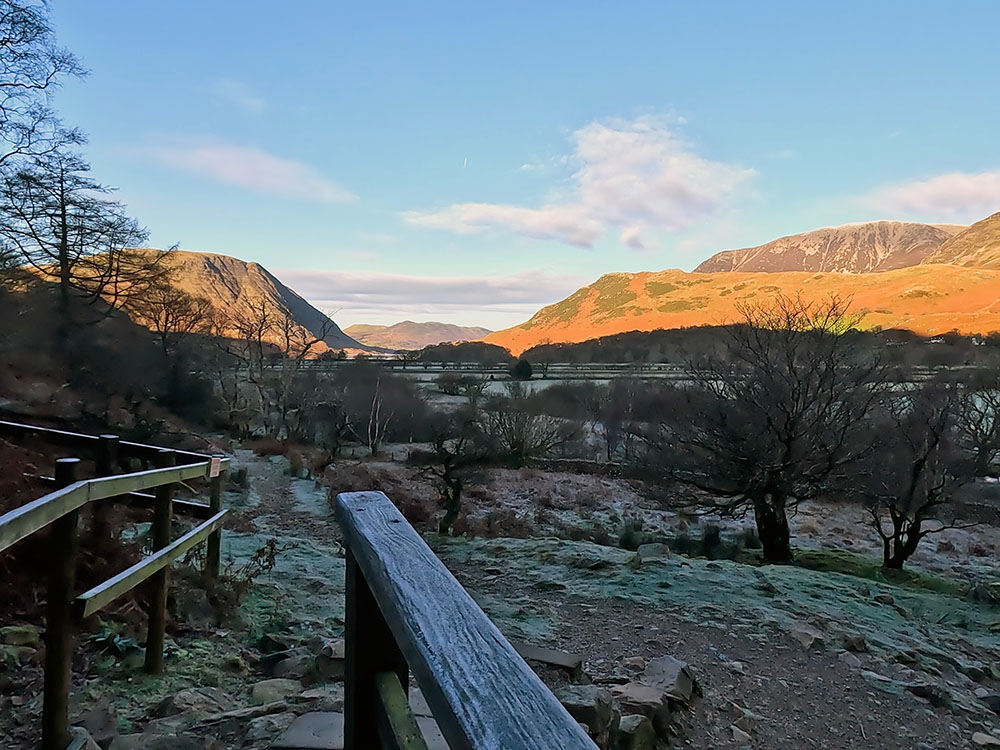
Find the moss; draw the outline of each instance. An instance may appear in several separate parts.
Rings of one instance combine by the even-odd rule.
[[[661,312],[679,312],[702,309],[708,307],[710,298],[702,296],[679,300],[672,300],[661,305],[657,309]]]
[[[646,283],[645,287],[648,294],[653,297],[663,296],[677,290],[679,287],[675,284],[667,282],[651,281]]]
[[[607,275],[600,278],[592,287],[599,292],[594,304],[596,314],[594,319],[599,320],[620,315],[627,304],[637,299],[638,295],[629,288],[631,277],[620,275]]]
[[[964,596],[967,590],[961,583],[941,577],[919,572],[905,570],[899,571],[883,569],[880,559],[846,550],[825,550],[797,550],[794,559],[796,565],[807,569],[824,572],[842,573],[878,582],[922,589],[932,592],[954,596]]]

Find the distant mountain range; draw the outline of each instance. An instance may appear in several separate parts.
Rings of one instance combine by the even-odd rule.
[[[935,225],[889,221],[877,221],[821,229],[777,239],[760,246],[720,252],[700,264],[694,271],[701,273],[728,271],[761,272],[806,271],[864,273],[898,269],[922,263],[966,227],[954,225]]]
[[[490,333],[489,329],[472,326],[461,326],[438,322],[422,322],[404,321],[390,326],[355,324],[344,329],[344,333],[365,345],[393,349],[414,350],[441,343],[477,340]]]
[[[765,302],[769,296],[802,294],[819,300],[832,294],[852,298],[854,309],[866,312],[866,326],[898,327],[927,335],[954,330],[982,334],[1000,330],[1000,212],[968,227],[897,222],[874,222],[822,229],[779,239],[758,247],[719,253],[701,264],[692,274],[673,269],[655,273],[610,273],[559,302],[544,308],[523,324],[487,335],[484,340],[520,352],[541,343],[577,342],[622,332],[729,323],[739,318],[738,303],[750,301]]]
[[[322,344],[315,350],[317,354],[327,349],[367,350],[371,348],[347,335],[326,315],[314,307],[257,263],[243,261],[229,256],[185,251],[173,251],[169,256],[173,271],[173,285],[192,295],[209,300],[215,309],[223,315],[264,305],[268,309],[290,317],[298,331],[311,338],[323,336]]]

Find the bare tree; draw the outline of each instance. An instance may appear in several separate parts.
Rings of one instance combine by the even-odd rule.
[[[491,399],[485,406],[482,419],[484,432],[493,445],[493,451],[497,454],[518,463],[528,459],[542,457],[576,437],[580,426],[572,422],[537,412],[530,405],[530,390],[520,381],[511,381],[505,384],[506,395]]]
[[[210,332],[212,325],[212,303],[206,299],[188,294],[171,283],[172,279],[168,277],[153,285],[139,298],[134,301],[131,311],[137,320],[156,334],[160,342],[164,354],[169,356],[176,350],[179,340],[186,335]]]
[[[147,234],[134,219],[127,216],[123,206],[107,197],[109,190],[89,177],[89,165],[77,156],[56,151],[6,175],[0,188],[0,242],[20,256],[21,263],[32,268],[41,278],[54,281],[59,284],[61,309],[67,323],[71,323],[70,295],[75,292],[91,303],[102,300],[112,308],[123,307],[140,298],[167,272],[165,252],[134,249],[146,242]]]
[[[6,168],[21,158],[48,154],[65,145],[82,142],[83,138],[77,131],[65,129],[49,104],[51,94],[65,77],[81,77],[85,75],[84,69],[72,54],[57,45],[49,20],[46,2],[26,0],[0,0],[0,169]]]
[[[914,390],[901,390],[889,401],[883,421],[875,426],[880,434],[879,447],[858,475],[864,488],[863,495],[872,524],[883,543],[883,567],[900,570],[926,536],[953,528],[965,528],[975,524],[954,519],[956,493],[976,477],[977,452],[963,443],[963,436],[970,427],[968,403],[971,392],[953,382],[932,381]]]
[[[232,421],[245,424],[248,415],[244,413],[253,407],[241,385],[248,384],[256,395],[261,416],[270,435],[286,438],[299,432],[299,423],[308,404],[299,386],[300,376],[307,361],[315,355],[327,334],[334,328],[331,320],[318,334],[311,334],[294,320],[289,311],[278,308],[266,299],[238,301],[214,321],[214,333],[225,355],[218,367],[220,390],[229,408]]]
[[[960,441],[963,448],[971,453],[973,460],[973,470],[976,477],[985,477],[996,473],[996,463],[1000,455],[1000,374],[995,369],[976,374],[965,388],[960,419],[961,430]]]
[[[723,356],[712,356],[692,365],[694,385],[674,388],[671,406],[643,436],[649,446],[648,468],[672,484],[682,504],[700,504],[720,513],[739,516],[753,510],[766,562],[786,562],[792,560],[788,514],[801,503],[831,489],[870,449],[867,419],[884,392],[886,369],[875,352],[857,346],[854,332],[860,318],[850,313],[848,302],[835,297],[819,304],[798,298],[779,297],[770,304],[746,304],[740,310],[742,322],[726,329],[727,347]]]
[[[466,486],[482,479],[482,469],[488,455],[488,451],[477,412],[472,407],[464,407],[453,414],[440,416],[432,427],[431,443],[432,447],[426,471],[435,479],[444,513],[439,522],[438,531],[442,534],[449,534],[460,514],[463,495]]]

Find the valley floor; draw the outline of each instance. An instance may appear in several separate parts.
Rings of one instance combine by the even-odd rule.
[[[645,558],[616,546],[569,540],[574,528],[618,524],[626,515],[645,514],[647,533],[676,531],[682,519],[651,507],[623,481],[532,470],[498,470],[489,486],[470,499],[470,524],[497,537],[426,539],[509,638],[583,654],[587,674],[596,682],[618,680],[638,658],[672,655],[689,663],[705,694],[680,720],[682,747],[836,748],[967,748],[975,731],[1000,737],[1000,719],[980,698],[1000,693],[1000,610],[964,597],[920,587],[796,567],[768,567],[668,554]],[[266,748],[301,713],[340,710],[343,689],[337,675],[317,669],[343,631],[343,558],[327,492],[379,487],[410,510],[433,501],[433,492],[413,470],[387,462],[337,463],[318,481],[289,476],[287,459],[238,451],[237,462],[248,469],[248,489],[226,493],[234,516],[223,550],[238,568],[272,537],[281,547],[274,569],[257,577],[238,617],[218,618],[202,599],[177,595],[180,615],[162,678],[149,678],[136,669],[134,654],[117,659],[97,655],[91,642],[82,645],[74,691],[74,720],[104,727],[113,748]],[[991,527],[955,534],[919,564],[950,579],[1000,580],[996,552],[1000,531]],[[34,747],[41,708],[38,666],[28,661],[0,696],[0,731],[6,748]],[[846,538],[854,548],[869,551],[862,527],[853,527],[841,509],[822,506],[795,521],[800,542],[818,548]],[[734,740],[733,723],[742,716],[751,729],[749,743]],[[543,671],[543,678],[557,684],[567,677]],[[292,655],[277,663],[275,650]]]

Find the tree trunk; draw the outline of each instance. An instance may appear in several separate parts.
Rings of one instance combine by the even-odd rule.
[[[754,505],[756,524],[763,551],[763,562],[768,563],[790,563],[792,559],[790,544],[790,533],[786,515],[784,501],[779,499],[774,494],[767,494],[762,498],[755,500]]]
[[[446,511],[439,524],[438,531],[441,534],[450,534],[453,526],[459,515],[461,504],[461,498],[462,490],[460,486],[449,485],[445,502],[445,509]]]
[[[894,531],[892,537],[884,541],[883,560],[883,567],[889,569],[902,570],[906,561],[914,554],[921,538],[920,534],[922,523],[919,519],[906,525],[906,521],[900,518],[900,523],[894,525]]]

